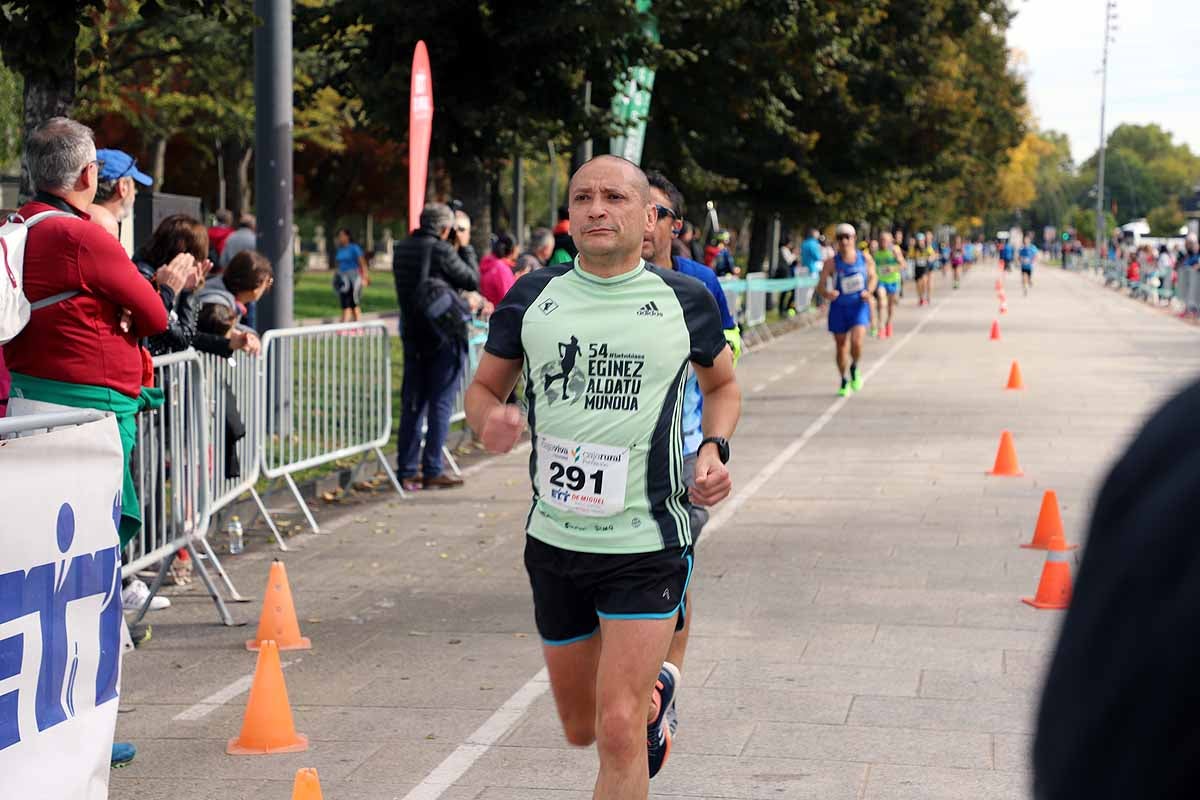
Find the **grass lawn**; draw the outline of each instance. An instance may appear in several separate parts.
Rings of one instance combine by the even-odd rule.
[[[296,319],[340,319],[341,309],[339,301],[332,287],[333,272],[306,272],[295,275],[294,304],[294,315]],[[363,312],[397,311],[397,304],[392,276],[389,271],[371,272],[369,284],[363,292],[362,306]]]

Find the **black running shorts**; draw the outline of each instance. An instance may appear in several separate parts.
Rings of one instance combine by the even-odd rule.
[[[676,628],[682,627],[685,611],[683,601],[692,574],[693,556],[691,547],[632,554],[599,554],[564,550],[527,535],[524,558],[532,589],[537,630],[547,645],[566,645],[589,638],[599,630],[599,619],[677,619]]]

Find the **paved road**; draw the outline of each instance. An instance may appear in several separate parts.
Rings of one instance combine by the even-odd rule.
[[[652,788],[660,797],[962,799],[1028,797],[1028,751],[1037,687],[1061,614],[1035,611],[1018,601],[1036,588],[1042,554],[1017,548],[1032,532],[1043,488],[1058,490],[1069,539],[1082,539],[1092,492],[1141,420],[1200,367],[1197,331],[1072,275],[1043,268],[1034,295],[1023,299],[1012,276],[1001,342],[987,340],[996,307],[991,270],[973,275],[958,293],[939,286],[931,309],[903,305],[893,340],[868,345],[866,391],[839,402],[829,338],[815,330],[791,334],[746,359],[738,371],[746,397],[744,422],[734,442],[736,495],[700,543],[695,586],[696,619],[679,702],[681,721],[675,754]],[[595,751],[569,749],[561,739],[545,684],[521,559],[521,525],[527,502],[525,457],[518,455],[485,463],[465,490],[378,502],[333,520],[323,536],[299,536],[285,558],[310,651],[283,655],[297,725],[313,742],[308,753],[257,758],[224,756],[225,741],[238,731],[254,657],[242,646],[251,631],[216,627],[208,599],[188,591],[154,618],[154,640],[127,659],[118,735],[139,745],[138,760],[112,776],[113,797],[288,799],[295,769],[317,766],[328,800],[587,798],[595,774]],[[1003,428],[1012,430],[1027,478],[1006,480],[986,476]],[[264,545],[237,559],[232,571],[243,592],[261,592],[272,551]],[[1020,361],[1029,390],[1018,394],[1001,390],[1012,358]],[[257,619],[256,604],[234,608],[248,622]]]

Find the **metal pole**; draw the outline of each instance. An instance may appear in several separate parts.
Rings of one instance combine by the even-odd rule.
[[[548,228],[553,229],[557,223],[557,211],[559,203],[557,162],[556,150],[553,142],[548,143],[550,173],[549,182],[549,199]]]
[[[292,5],[290,0],[254,0],[255,14],[262,23],[254,31],[255,89],[256,112],[255,127],[255,186],[258,227],[258,249],[272,262],[275,277],[274,286],[258,305],[258,326],[261,331],[292,326],[293,322],[293,127],[292,96],[293,90]]]
[[[1101,113],[1100,122],[1100,142],[1098,158],[1098,171],[1096,193],[1096,242],[1098,258],[1103,259],[1106,253],[1108,236],[1104,206],[1104,184],[1106,153],[1106,107],[1107,73],[1111,28],[1114,16],[1114,0],[1107,0],[1106,8],[1105,37],[1101,69],[1102,79]]]
[[[512,190],[513,214],[512,212],[513,236],[514,240],[519,243],[524,243],[526,238],[524,234],[525,220],[524,210],[525,206],[524,198],[523,159],[521,155],[516,155],[513,161]]]
[[[572,165],[572,172],[584,163],[592,159],[593,155],[593,140],[590,137],[581,143],[577,149],[576,154],[576,163]],[[584,104],[585,114],[590,116],[591,98],[591,81],[585,81],[584,92]]]

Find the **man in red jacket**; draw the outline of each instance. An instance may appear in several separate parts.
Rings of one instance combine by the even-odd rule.
[[[115,413],[128,460],[136,436],[135,415],[141,409],[161,403],[161,393],[143,389],[144,362],[138,339],[165,331],[167,320],[165,308],[153,286],[142,277],[117,241],[84,212],[94,199],[99,178],[96,151],[90,128],[58,116],[44,123],[27,139],[25,157],[37,194],[18,212],[26,219],[45,211],[58,210],[70,215],[45,219],[30,231],[24,253],[24,293],[30,302],[67,294],[63,300],[33,312],[26,328],[4,347],[4,359],[12,376],[11,414],[33,413],[59,406],[95,408]],[[140,508],[127,462],[122,497],[121,544],[125,545],[140,528]]]

